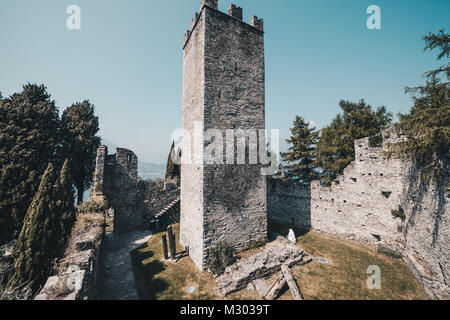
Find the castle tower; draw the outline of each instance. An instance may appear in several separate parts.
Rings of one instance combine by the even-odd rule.
[[[267,240],[266,179],[261,174],[261,164],[250,164],[249,157],[244,164],[238,164],[236,155],[238,147],[234,144],[238,139],[233,137],[231,146],[232,162],[226,161],[229,156],[223,156],[224,164],[208,162],[206,155],[209,143],[205,142],[207,129],[215,129],[220,131],[224,142],[223,153],[230,146],[227,134],[230,130],[258,130],[265,129],[265,77],[263,20],[253,16],[249,24],[242,20],[242,9],[230,4],[228,14],[218,11],[218,0],[201,0],[200,13],[195,13],[190,29],[186,32],[184,44],[183,89],[183,157],[190,153],[198,160],[188,165],[183,158],[181,169],[181,214],[180,241],[182,245],[189,247],[190,257],[200,269],[204,269],[208,249],[221,242],[227,242],[239,250]],[[186,131],[192,139],[184,138]],[[200,131],[200,138],[194,134]]]

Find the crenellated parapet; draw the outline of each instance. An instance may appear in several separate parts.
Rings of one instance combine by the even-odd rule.
[[[241,7],[238,7],[234,4],[230,4],[229,8],[228,9],[228,15],[229,15],[234,18],[241,20],[243,19],[243,11]]]
[[[204,6],[209,6],[210,8],[218,10],[218,0],[201,0],[200,4],[200,8],[203,9]]]
[[[235,4],[231,3],[228,8],[227,13],[222,12],[218,10],[218,0],[201,0],[200,5],[200,13],[196,12],[190,22],[190,28],[186,32],[184,36],[184,47],[186,45],[192,35],[193,35],[199,20],[202,17],[205,10],[210,10],[210,12],[216,12],[217,14],[227,16],[242,22],[243,26],[249,26],[260,31],[264,32],[263,19],[259,18],[256,16],[252,16],[249,22],[247,23],[243,21],[243,9]]]
[[[250,25],[262,31],[264,30],[263,19],[256,16],[252,16],[250,21]]]

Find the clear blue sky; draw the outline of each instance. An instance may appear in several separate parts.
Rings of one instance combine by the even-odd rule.
[[[38,0],[0,0],[0,91],[5,96],[21,90],[22,85],[27,82],[45,83],[61,111],[73,103],[88,98],[94,103],[101,123],[101,136],[119,145],[134,150],[141,160],[161,163],[165,161],[170,147],[170,133],[181,125],[182,63],[182,40],[194,11],[198,11],[200,0]],[[385,105],[395,113],[408,111],[411,101],[402,89],[422,82],[422,73],[436,66],[435,54],[423,52],[422,35],[444,28],[450,30],[450,0],[371,0],[234,0],[244,11],[244,20],[249,21],[251,15],[262,17],[265,22],[267,128],[280,128],[283,140],[289,133],[289,128],[296,114],[316,123],[319,128],[325,125],[337,114],[339,99],[358,100],[363,98],[374,106]],[[80,5],[82,15],[81,30],[70,31],[66,27],[66,8],[72,4]],[[379,5],[382,15],[382,30],[368,30],[366,26],[366,9],[371,4]],[[219,8],[224,12],[231,1],[219,0]]]

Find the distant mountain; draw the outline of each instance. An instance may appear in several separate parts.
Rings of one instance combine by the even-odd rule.
[[[164,178],[165,176],[166,165],[164,164],[149,163],[141,161],[139,161],[138,164],[138,176],[144,179],[155,179]]]
[[[165,177],[165,164],[150,163],[138,160],[138,174],[140,178],[147,179],[157,179]],[[101,144],[108,147],[108,153],[115,153],[117,147],[119,147],[118,145],[108,139],[102,138]]]

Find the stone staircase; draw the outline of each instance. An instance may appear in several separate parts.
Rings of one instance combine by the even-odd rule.
[[[173,223],[179,223],[180,221],[180,197],[178,197],[174,200],[162,210],[157,214],[155,215],[154,220],[159,219],[163,217],[165,217],[171,221]]]

